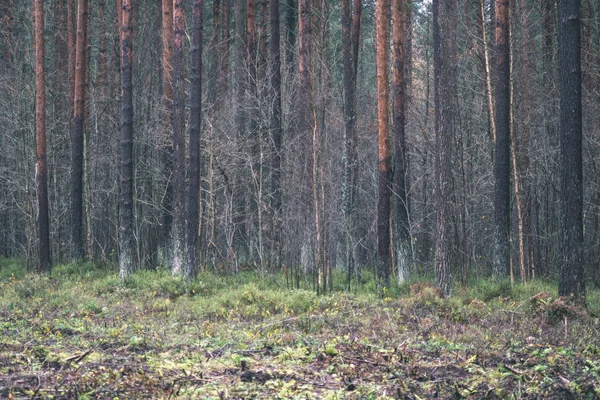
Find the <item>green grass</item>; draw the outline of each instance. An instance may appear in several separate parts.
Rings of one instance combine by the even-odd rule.
[[[427,399],[436,391],[440,398],[540,398],[559,397],[593,398],[600,395],[599,290],[588,290],[588,310],[571,308],[557,300],[557,287],[553,282],[537,281],[511,287],[510,282],[477,281],[464,288],[456,287],[452,298],[442,299],[428,279],[386,288],[383,298],[377,297],[372,276],[365,272],[363,286],[345,292],[345,273],[335,272],[335,293],[317,296],[308,281],[302,283],[303,289],[289,290],[282,276],[248,272],[227,276],[204,273],[188,284],[165,270],[139,271],[122,283],[114,266],[97,267],[89,263],[56,266],[50,276],[27,274],[19,260],[0,259],[0,399],[9,396],[35,398],[270,398],[402,398],[409,395]]]

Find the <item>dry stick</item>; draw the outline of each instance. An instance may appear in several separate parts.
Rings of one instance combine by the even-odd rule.
[[[522,371],[520,371],[508,365],[505,364],[503,365],[508,371],[512,372],[512,373],[520,376],[524,374],[524,372]]]
[[[91,348],[84,353],[82,354],[72,356],[66,359],[65,361],[68,362],[75,361],[73,362],[78,363],[80,362],[90,354],[94,351],[94,348]]]

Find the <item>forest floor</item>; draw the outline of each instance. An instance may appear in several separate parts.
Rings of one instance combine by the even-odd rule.
[[[124,284],[119,282],[115,271],[89,266],[57,266],[51,277],[27,275],[15,261],[0,259],[0,398],[111,399],[393,399],[600,398],[600,291],[588,291],[588,309],[574,307],[557,298],[555,285],[539,281],[517,286],[487,282],[474,283],[470,289],[457,289],[453,298],[441,299],[429,283],[417,283],[394,288],[384,300],[364,291],[318,296],[310,290],[287,290],[280,277],[245,273],[231,278],[206,274],[187,286],[164,271],[140,272]]]

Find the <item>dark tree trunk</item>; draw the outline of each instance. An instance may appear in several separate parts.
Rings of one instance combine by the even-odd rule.
[[[245,0],[234,0],[235,40],[235,92],[236,100],[235,111],[235,120],[237,135],[239,140],[245,140],[246,122],[246,114],[244,108],[246,81],[247,83],[246,62],[246,20],[244,16],[244,10]],[[245,219],[245,199],[247,194],[241,176],[236,176],[234,184],[234,214],[233,218],[234,228],[234,244],[239,261],[240,253],[247,253],[246,239],[247,233]]]
[[[208,80],[215,83],[209,86],[207,100],[213,107],[218,102],[217,98],[221,92],[221,83],[219,80],[219,76],[221,64],[221,59],[222,55],[220,50],[221,44],[221,28],[222,24],[221,19],[221,0],[214,0],[212,13],[213,21],[213,31],[210,40],[209,49],[210,47],[211,59],[209,65]]]
[[[403,283],[408,277],[411,262],[410,239],[406,179],[407,171],[405,125],[406,99],[406,86],[405,73],[406,69],[405,40],[405,25],[407,12],[404,0],[393,0],[393,24],[394,28],[393,43],[394,60],[393,65],[393,80],[394,84],[393,95],[394,123],[394,189],[396,201],[395,208],[395,244],[397,271],[399,283]]]
[[[285,58],[286,70],[293,75],[295,65],[294,58],[296,43],[297,12],[298,12],[297,0],[286,0],[285,21]]]
[[[122,19],[120,23],[121,35],[121,184],[120,191],[121,197],[119,271],[120,279],[124,280],[132,274],[134,269],[135,246],[134,231],[133,198],[133,108],[132,39],[131,0],[122,0]]]
[[[495,159],[494,165],[495,189],[494,203],[495,207],[494,234],[494,254],[493,273],[496,280],[508,277],[510,261],[510,245],[509,241],[510,231],[510,118],[510,72],[509,29],[509,0],[496,0],[496,72],[495,99],[496,140],[494,153]]]
[[[38,221],[37,221],[39,245],[39,253],[38,270],[42,272],[49,272],[51,268],[51,262],[49,232],[49,215],[47,181],[46,148],[46,107],[45,84],[45,57],[44,34],[44,4],[43,0],[35,0],[34,8],[35,30],[35,50],[36,94],[36,150],[37,154],[36,175],[38,210]]]
[[[521,43],[519,69],[520,96],[515,124],[518,128],[513,130],[515,155],[514,163],[516,164],[515,194],[519,194],[520,212],[518,209],[519,249],[519,260],[523,282],[532,276],[533,261],[530,255],[532,251],[531,218],[531,184],[529,162],[529,155],[532,127],[531,123],[534,119],[535,101],[534,97],[536,88],[534,82],[535,62],[533,58],[535,53],[535,43],[532,30],[531,9],[527,0],[520,0]],[[513,93],[514,98],[518,93]]]
[[[79,0],[77,14],[77,32],[76,43],[74,97],[74,116],[71,141],[71,243],[71,261],[81,260],[85,256],[83,236],[83,162],[84,138],[85,102],[87,39],[88,0]]]
[[[345,154],[343,197],[343,207],[345,228],[346,254],[348,278],[349,285],[352,272],[356,269],[355,244],[356,202],[357,195],[358,159],[356,122],[356,85],[357,69],[358,47],[360,27],[360,14],[362,10],[362,0],[355,0],[354,22],[352,13],[351,0],[341,0],[342,35],[344,104],[344,128],[345,144],[344,148]]]
[[[257,64],[257,42],[258,44],[257,29],[256,0],[246,0],[246,21],[247,23],[246,28],[247,50],[247,67],[249,71],[248,82],[248,87],[251,95],[255,94]]]
[[[172,271],[173,275],[181,275],[184,266],[185,248],[185,235],[186,231],[185,218],[185,142],[184,134],[185,122],[185,105],[184,56],[185,25],[184,0],[174,0],[173,5],[174,50],[173,59],[173,89],[174,93],[173,112],[173,141],[174,149],[173,172],[173,225],[172,229],[173,251],[173,260]]]
[[[221,90],[220,94],[227,94],[229,85],[228,79],[229,81],[230,45],[230,9],[231,11],[230,2],[232,0],[223,0],[222,7],[222,44],[221,67],[219,73],[219,83]]]
[[[0,60],[3,60],[2,64],[8,66],[12,64],[14,56],[13,46],[10,39],[12,35],[13,24],[14,20],[13,11],[13,0],[5,0],[0,7],[0,37],[1,35],[0,44]]]
[[[433,38],[434,60],[434,93],[435,115],[436,157],[435,177],[436,211],[435,275],[437,285],[444,295],[449,295],[451,290],[451,275],[452,246],[450,239],[452,230],[451,225],[450,204],[452,196],[452,154],[455,118],[454,114],[453,103],[456,99],[456,69],[455,65],[456,51],[456,1],[447,0],[433,0]]]
[[[258,77],[261,82],[265,80],[267,72],[268,39],[269,24],[268,17],[268,0],[259,0],[259,6],[257,11],[260,18],[257,26],[258,30],[257,66],[258,70]]]
[[[68,57],[68,75],[69,87],[68,98],[71,104],[70,106],[73,106],[73,102],[75,89],[75,81],[76,49],[77,11],[75,4],[75,0],[67,0],[67,35]]]
[[[354,0],[354,7],[352,19],[352,28],[351,32],[352,40],[352,53],[353,69],[355,76],[354,80],[356,81],[356,77],[358,73],[358,59],[360,40],[360,33],[361,21],[363,6],[363,0]]]
[[[559,46],[560,118],[562,167],[561,171],[562,225],[561,268],[559,288],[559,295],[580,298],[585,296],[584,256],[583,247],[583,190],[582,167],[582,113],[581,90],[581,37],[580,0],[560,1]]]
[[[298,132],[301,138],[302,147],[300,150],[302,159],[301,164],[301,168],[303,168],[303,178],[306,184],[302,186],[306,197],[302,202],[308,206],[311,202],[308,180],[312,174],[311,170],[312,162],[311,142],[313,127],[313,94],[312,59],[313,26],[312,25],[312,2],[309,0],[299,0],[298,5],[298,24],[299,44],[298,75],[298,96],[297,100],[298,124]],[[310,219],[309,217],[306,222],[308,224]]]
[[[162,200],[162,205],[163,213],[161,219],[162,226],[159,245],[163,254],[163,261],[168,264],[172,261],[169,255],[171,247],[172,209],[172,204],[173,188],[171,174],[173,167],[172,156],[173,158],[173,145],[171,136],[173,120],[173,89],[172,85],[174,32],[173,25],[173,0],[162,0],[162,99],[163,144],[160,154],[162,170],[162,174],[166,182],[165,193]]]
[[[108,82],[108,65],[106,33],[107,19],[106,20],[105,0],[98,0],[98,18],[100,25],[100,30],[98,34],[98,59],[97,84],[101,89],[103,96],[107,96]]]
[[[200,173],[200,142],[202,111],[202,40],[203,18],[203,0],[195,0],[193,10],[193,26],[191,56],[190,110],[189,135],[189,162],[188,167],[189,173],[187,221],[187,254],[186,267],[184,271],[184,278],[189,280],[195,277],[198,268],[197,255],[197,247],[199,220]]]
[[[273,211],[272,240],[273,240],[276,266],[281,262],[281,257],[280,253],[281,249],[281,232],[280,222],[282,206],[281,183],[281,167],[282,137],[283,133],[281,111],[282,111],[281,94],[281,62],[280,39],[279,6],[280,0],[270,0],[270,65],[271,111],[270,131],[271,131],[272,152],[271,167],[272,171],[271,178],[272,207]]]
[[[388,112],[389,102],[388,68],[389,52],[390,0],[378,0],[376,12],[377,74],[378,114],[378,204],[377,229],[378,249],[378,284],[388,288],[390,279],[391,265],[390,238],[390,215],[391,179],[390,166],[391,162],[389,136],[389,116]]]

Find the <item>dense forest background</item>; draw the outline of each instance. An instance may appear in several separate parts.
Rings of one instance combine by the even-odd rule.
[[[292,286],[309,276],[321,291],[331,290],[333,269],[347,270],[348,285],[361,280],[361,274],[376,270],[381,284],[436,272],[436,283],[448,294],[452,285],[493,274],[518,282],[540,277],[561,280],[562,294],[584,294],[582,270],[597,285],[600,242],[599,139],[600,4],[596,1],[519,1],[458,0],[448,1],[294,0],[96,1],[78,0],[27,1],[9,0],[0,4],[0,255],[26,258],[32,268],[49,269],[52,264],[87,258],[98,264],[120,261],[122,278],[134,269],[165,267],[190,278],[200,269],[231,273],[248,268],[283,271]],[[40,239],[40,136],[42,124],[45,130],[48,200],[48,250]],[[567,154],[580,133],[579,164]],[[582,126],[568,105],[575,104],[580,89]],[[566,72],[582,71],[579,83]],[[39,107],[44,90],[45,119]]]

